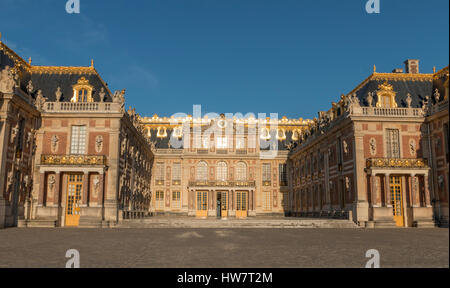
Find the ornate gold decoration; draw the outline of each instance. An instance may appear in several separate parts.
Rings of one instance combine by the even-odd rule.
[[[398,106],[395,98],[396,94],[397,93],[393,90],[393,86],[386,81],[382,84],[378,86],[377,97],[377,102],[376,107],[384,107],[383,104],[383,99],[385,99],[385,97],[389,97],[389,103],[390,101],[389,107],[385,107],[388,108],[397,108]]]
[[[428,166],[427,161],[424,159],[410,159],[388,158],[371,158],[366,160],[366,167],[369,168],[427,168]]]
[[[188,186],[195,187],[255,187],[256,185],[255,181],[190,181]]]
[[[81,77],[77,82],[77,84],[73,85],[73,97],[71,98],[71,102],[94,102],[92,95],[93,90],[93,86],[89,84],[89,79],[88,81],[85,77]]]
[[[41,155],[41,164],[44,165],[107,165],[106,156],[98,156],[78,155]]]

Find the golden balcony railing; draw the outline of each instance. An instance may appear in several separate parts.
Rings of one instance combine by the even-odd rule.
[[[256,185],[255,181],[190,181],[188,186],[195,187],[255,187]]]
[[[96,156],[90,155],[41,155],[41,165],[69,165],[73,166],[82,165],[84,166],[89,165],[107,165],[107,158],[102,155],[94,155]]]
[[[414,159],[394,158],[371,158],[366,160],[366,167],[369,168],[428,168],[428,164],[426,159]]]
[[[155,184],[158,185],[164,185],[165,181],[164,183],[164,180],[155,180]]]
[[[262,182],[263,186],[271,186],[271,181],[264,181]]]

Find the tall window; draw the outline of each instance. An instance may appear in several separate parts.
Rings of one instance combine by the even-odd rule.
[[[224,149],[228,148],[227,137],[223,136],[219,136],[218,138],[217,136],[216,145],[217,149]]]
[[[282,186],[286,186],[287,184],[287,168],[286,164],[279,164],[279,177],[280,185]]]
[[[246,181],[247,179],[247,165],[243,162],[239,162],[236,166],[236,177],[237,181]]]
[[[218,181],[226,181],[228,179],[227,175],[228,173],[227,164],[224,162],[219,162],[217,166],[217,170],[216,179]]]
[[[155,199],[156,203],[155,202],[156,209],[164,209],[164,192],[162,191],[156,191],[156,195]]]
[[[264,163],[262,167],[263,168],[262,175],[263,181],[271,181],[271,164],[269,163]]]
[[[390,158],[400,158],[400,151],[399,134],[399,130],[397,129],[387,129],[386,137],[388,138],[386,139],[387,145],[387,157]]]
[[[86,138],[86,126],[72,126],[71,145],[71,154],[85,154]]]
[[[180,181],[181,179],[181,163],[174,163],[173,165],[172,180],[175,181]]]
[[[207,163],[202,161],[197,164],[197,173],[196,177],[198,181],[207,181],[208,179],[208,167]]]
[[[243,149],[247,148],[245,146],[245,138],[241,137],[238,137],[237,135],[236,140],[236,149]]]
[[[77,102],[88,102],[87,99],[88,95],[88,91],[85,89],[81,89],[79,90],[78,91],[78,97]]]
[[[270,211],[272,209],[271,193],[270,191],[264,191],[263,194],[263,209],[266,211]]]
[[[172,208],[178,209],[181,208],[181,195],[180,191],[173,191],[172,194]]]
[[[162,181],[164,180],[165,168],[165,163],[161,162],[156,164],[156,180],[158,181]]]

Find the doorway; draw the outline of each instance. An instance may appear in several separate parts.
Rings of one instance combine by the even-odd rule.
[[[65,219],[65,226],[78,226],[81,213],[81,202],[83,187],[83,174],[68,174],[69,179],[67,189],[67,197]]]
[[[399,176],[391,176],[390,179],[390,188],[391,198],[393,210],[393,215],[397,226],[402,227],[404,226],[404,220],[403,205],[402,192],[401,177]]]
[[[228,210],[227,199],[228,201],[227,194],[229,192],[217,192],[217,218],[225,218],[229,215],[227,215]]]

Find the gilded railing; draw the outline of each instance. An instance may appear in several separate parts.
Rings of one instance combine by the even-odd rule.
[[[426,159],[409,159],[389,158],[371,158],[366,160],[366,167],[369,168],[427,168],[428,164]]]
[[[190,181],[188,186],[195,187],[255,187],[256,185],[255,181]]]
[[[96,156],[88,155],[41,155],[41,164],[44,165],[106,165],[107,161],[106,157],[101,155]]]

